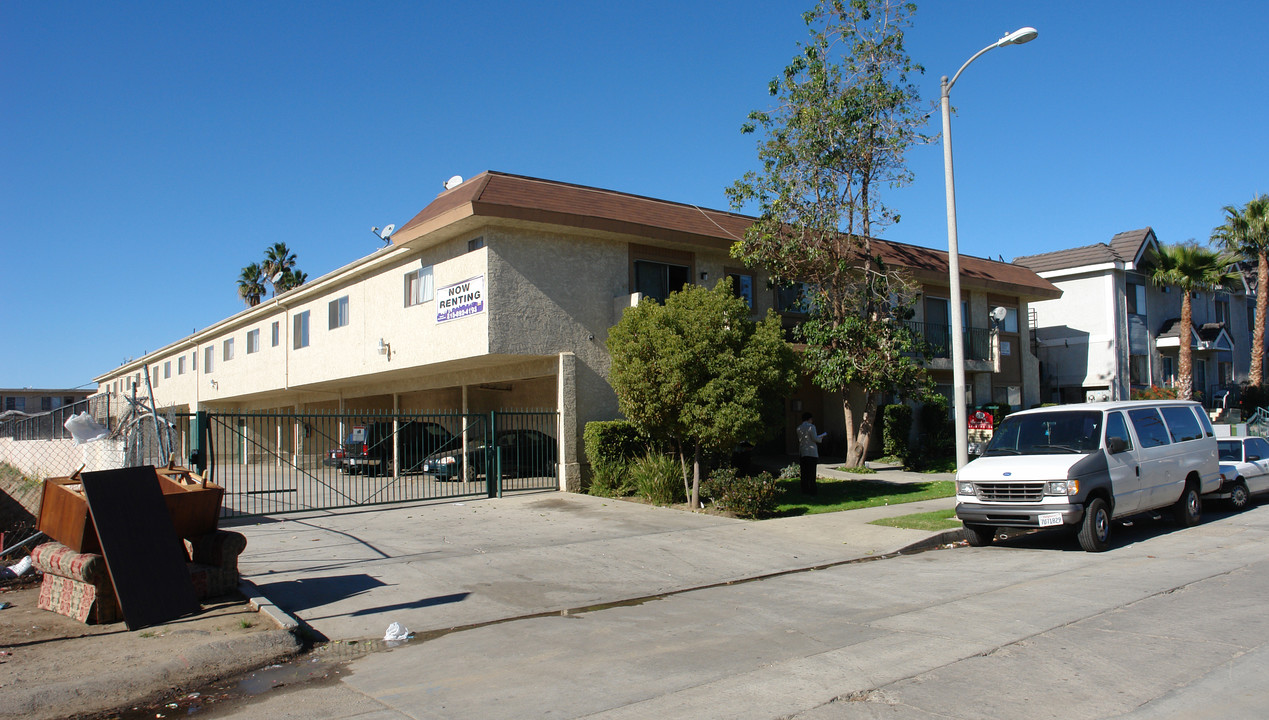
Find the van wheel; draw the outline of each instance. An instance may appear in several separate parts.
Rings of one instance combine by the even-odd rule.
[[[1184,491],[1173,507],[1173,513],[1176,523],[1184,527],[1190,527],[1196,525],[1201,517],[1201,501],[1198,491],[1193,483],[1187,483]]]
[[[1240,481],[1231,488],[1228,503],[1231,509],[1238,511],[1245,510],[1249,503],[1249,492],[1245,483]]]
[[[1110,531],[1110,517],[1106,502],[1101,498],[1094,498],[1085,509],[1084,516],[1079,526],[1078,539],[1082,549],[1088,552],[1102,552],[1107,549]]]
[[[994,539],[996,532],[996,528],[989,526],[970,524],[964,524],[964,534],[969,545],[973,547],[981,547],[991,544]]]

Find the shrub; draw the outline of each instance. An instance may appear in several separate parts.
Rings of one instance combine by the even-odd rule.
[[[949,402],[946,397],[939,395],[931,395],[921,407],[919,413],[920,432],[923,438],[923,454],[929,458],[938,457],[954,452],[955,432],[952,421],[949,416]]]
[[[646,440],[633,423],[625,420],[593,421],[586,424],[584,431],[584,447],[588,461],[593,464],[603,461],[627,461],[637,456],[646,445]]]
[[[660,453],[650,452],[636,459],[629,467],[629,473],[634,487],[639,494],[654,504],[667,505],[686,500],[685,491],[680,464],[674,457]]]
[[[781,480],[796,479],[800,478],[800,465],[796,463],[791,463],[783,468],[780,472],[778,478]]]
[[[635,491],[631,478],[629,462],[623,459],[597,459],[590,464],[591,475],[588,493],[592,495],[604,497],[621,497],[630,495]]]
[[[771,515],[775,511],[782,491],[776,480],[767,471],[754,476],[737,476],[733,469],[724,468],[714,471],[702,484],[702,496],[709,497],[718,508],[731,512],[739,517],[750,518],[759,518]]]
[[[906,459],[910,452],[909,441],[912,422],[912,408],[905,404],[892,404],[885,407],[883,413],[883,455]]]
[[[1250,418],[1259,408],[1269,406],[1269,387],[1244,384],[1240,388],[1238,406],[1242,411],[1244,419]]]
[[[1177,395],[1177,391],[1175,387],[1161,387],[1153,385],[1148,388],[1140,389],[1134,389],[1130,391],[1130,399],[1135,400],[1149,400],[1176,399]]]

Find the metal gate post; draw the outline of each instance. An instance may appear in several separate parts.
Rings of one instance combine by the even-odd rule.
[[[191,419],[191,452],[189,460],[190,465],[200,474],[205,472],[208,462],[205,439],[210,431],[209,417],[207,411],[198,411]]]
[[[487,493],[489,498],[502,497],[502,478],[501,455],[496,442],[497,432],[497,412],[492,410],[489,414],[489,420],[485,430],[486,473]]]

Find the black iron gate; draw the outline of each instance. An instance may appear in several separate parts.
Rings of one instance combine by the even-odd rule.
[[[304,413],[199,413],[193,421],[194,459],[210,468],[212,480],[226,489],[222,515],[245,516],[477,496],[494,497],[510,491],[558,489],[558,414],[552,410],[479,414],[450,413],[326,414]]]

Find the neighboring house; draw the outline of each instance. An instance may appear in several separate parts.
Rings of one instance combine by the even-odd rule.
[[[143,383],[147,367],[157,405],[183,411],[204,409],[313,411],[420,410],[487,412],[512,408],[544,408],[560,412],[561,487],[575,487],[580,471],[580,437],[586,422],[619,417],[615,395],[607,381],[610,362],[604,339],[623,311],[646,297],[661,300],[687,283],[712,284],[731,275],[737,293],[748,300],[757,317],[776,307],[791,325],[803,316],[793,294],[769,285],[765,273],[744,268],[728,251],[753,220],[742,215],[600,189],[487,171],[445,191],[392,236],[392,245],[98,377],[101,391],[122,394]],[[1025,267],[965,256],[961,260],[967,329],[967,375],[971,404],[1000,400],[1018,407],[1039,403],[1038,365],[1024,319],[1031,301],[1055,299],[1060,291]],[[935,347],[929,362],[939,385],[950,394],[951,364],[943,350],[949,344],[947,258],[943,251],[877,241],[874,247],[891,265],[908,268],[924,290],[913,321]],[[815,411],[824,428],[841,432],[841,402],[805,384],[786,404],[788,440],[802,410]],[[988,314],[997,307],[1004,320],[993,334]]]
[[[1040,373],[1046,401],[1059,403],[1129,399],[1132,390],[1175,384],[1179,364],[1181,296],[1175,288],[1151,286],[1151,253],[1160,243],[1150,227],[1117,234],[1107,243],[1015,258],[1013,263],[1029,268],[1062,290],[1061,298],[1034,303],[1041,368]],[[1192,336],[1194,388],[1210,406],[1219,402],[1225,391],[1246,380],[1249,368],[1254,296],[1244,284],[1230,292],[1196,293],[1192,301],[1194,332]]]
[[[0,388],[0,412],[15,411],[32,415],[50,411],[82,401],[97,391],[80,389]]]

